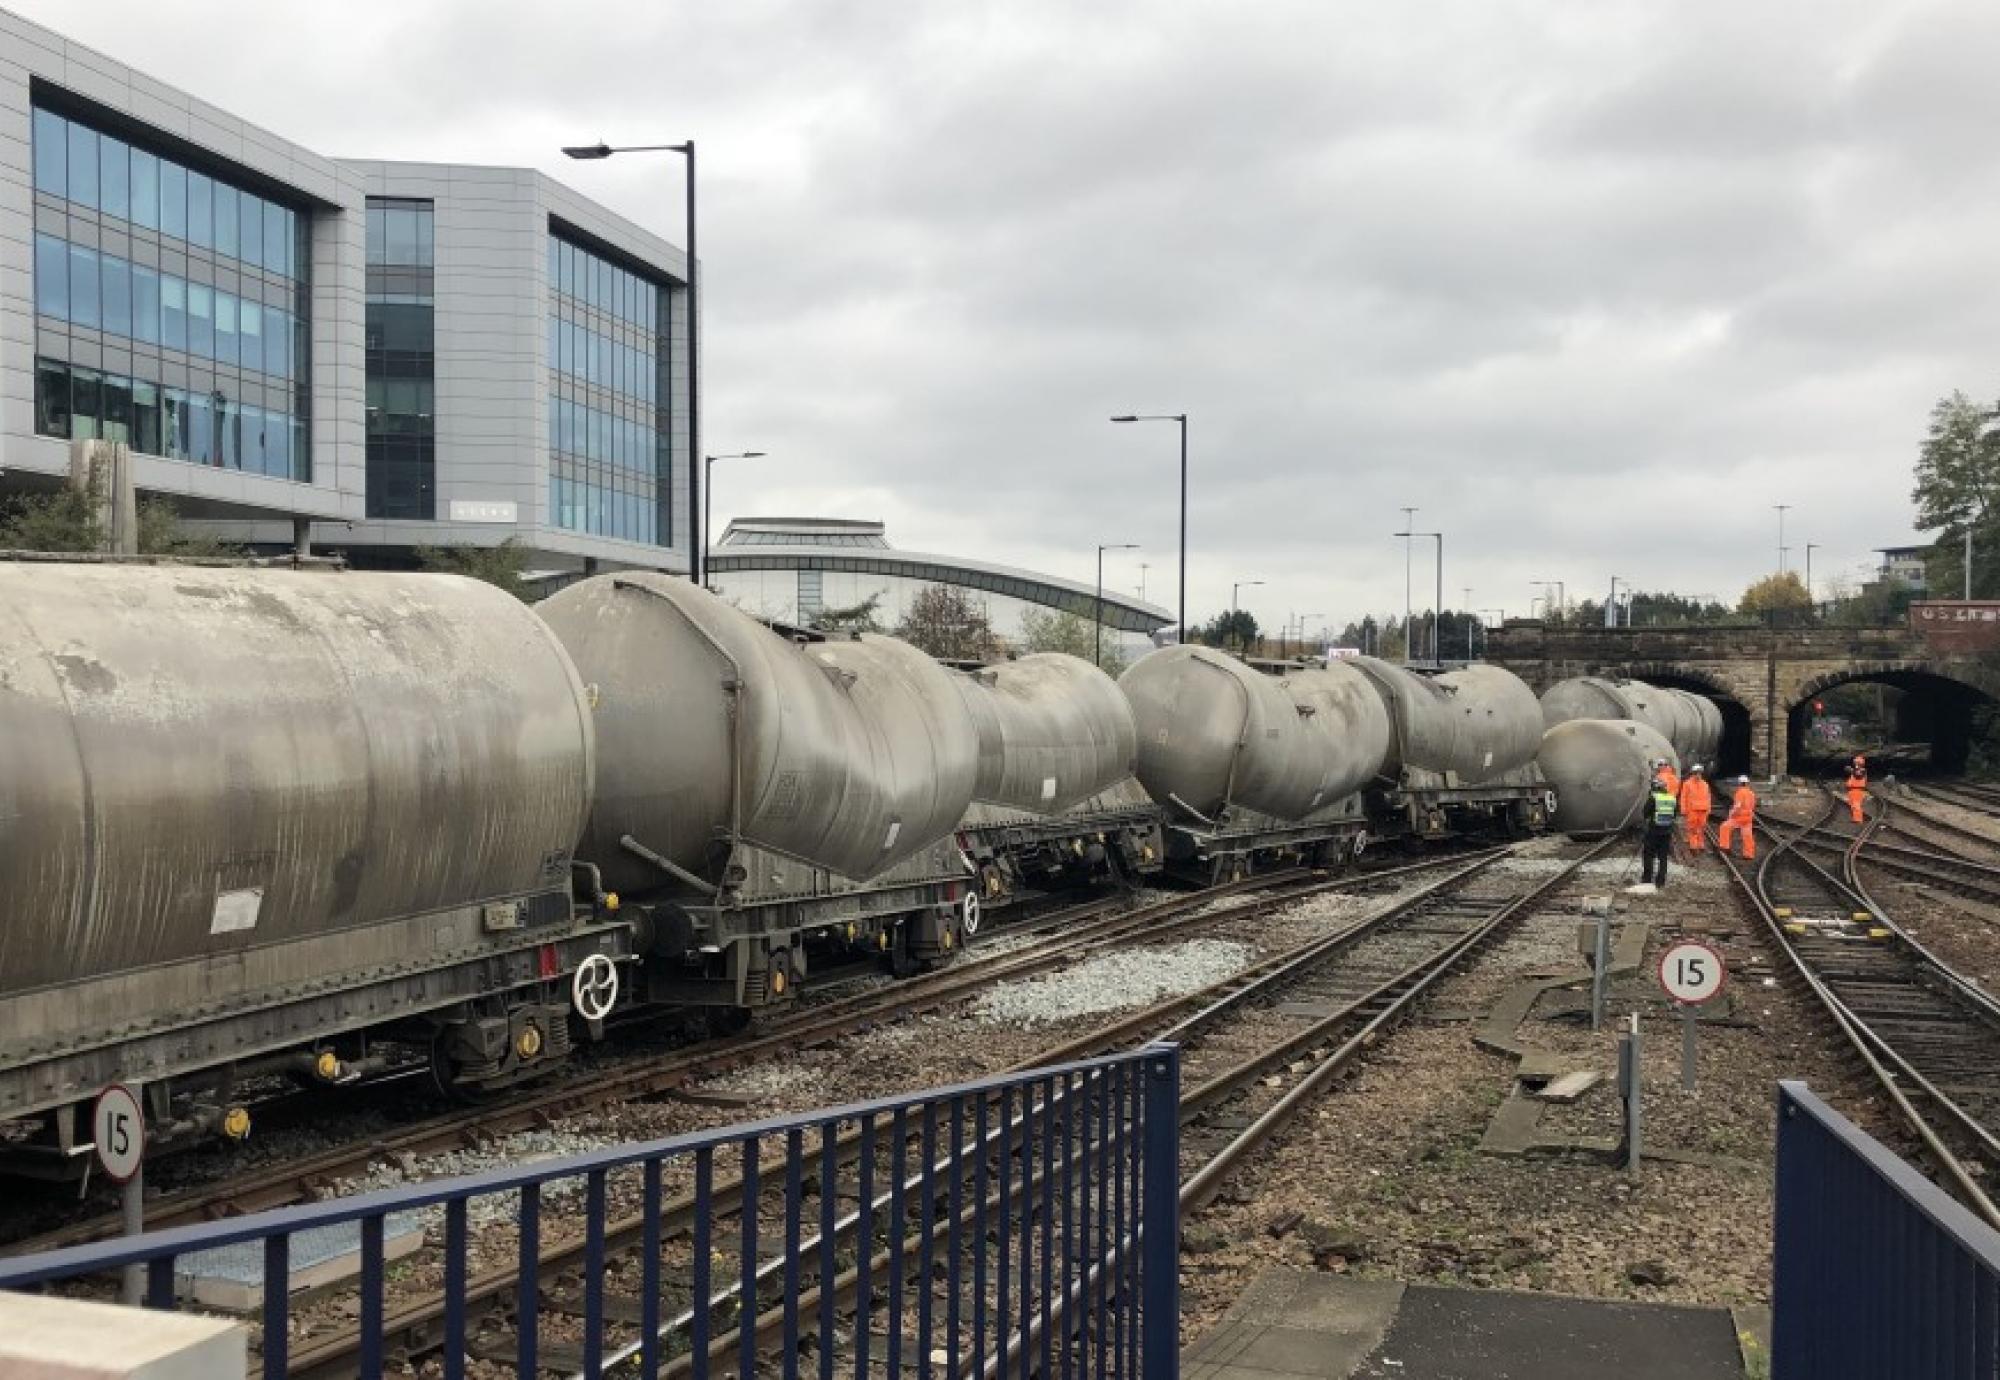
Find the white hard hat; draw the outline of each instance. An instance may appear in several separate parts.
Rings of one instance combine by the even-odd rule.
[[[1690,773],[1697,773],[1703,771],[1703,765],[1697,762],[1692,764],[1689,769]]]
[[[1742,785],[1746,785],[1750,784],[1750,778],[1746,775],[1737,777],[1737,784]]]

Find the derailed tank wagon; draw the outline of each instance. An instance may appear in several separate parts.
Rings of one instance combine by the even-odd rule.
[[[1279,666],[1270,674],[1210,648],[1174,647],[1155,652],[1129,668],[1119,682],[1132,703],[1139,731],[1141,781],[1167,813],[1169,857],[1185,871],[1210,879],[1239,875],[1272,858],[1340,867],[1383,836],[1416,840],[1495,830],[1528,831],[1541,828],[1554,804],[1534,762],[1541,735],[1540,709],[1531,690],[1505,670],[1479,665],[1432,678],[1371,658],[1350,658],[1321,667]]]
[[[568,1051],[575,975],[584,970],[592,1010],[614,990],[625,927],[594,901],[572,903],[572,851],[590,801],[595,755],[589,702],[568,658],[533,611],[490,586],[450,577],[104,564],[0,563],[0,896],[0,1120],[39,1126],[39,1135],[8,1141],[15,1165],[73,1171],[92,1094],[114,1080],[144,1084],[157,1137],[248,1129],[237,1085],[266,1072],[341,1082],[413,1049],[452,1087],[491,1088],[529,1074]]]

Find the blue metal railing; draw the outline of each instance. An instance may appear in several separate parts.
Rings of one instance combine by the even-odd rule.
[[[1086,1380],[1176,1380],[1178,1366],[1178,1050],[1156,1047],[930,1091],[0,1262],[0,1289],[111,1278],[127,1264],[145,1266],[147,1307],[174,1309],[190,1255],[232,1246],[262,1251],[262,1374],[382,1374],[385,1356],[439,1355],[445,1377],[462,1378],[468,1356],[513,1363],[521,1377],[570,1368],[580,1375],[753,1375],[759,1358],[786,1378],[915,1374],[916,1380]],[[356,1234],[358,1335],[290,1346],[292,1243],[329,1228]],[[387,1240],[422,1225],[420,1265],[441,1266],[442,1297],[433,1304],[400,1304],[385,1321]],[[470,1251],[498,1240],[502,1258],[482,1265]]]
[[[1796,1081],[1779,1084],[1773,1310],[1773,1376],[1778,1380],[1935,1380],[2000,1374],[2000,1234]]]

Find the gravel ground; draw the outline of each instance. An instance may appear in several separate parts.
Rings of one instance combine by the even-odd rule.
[[[1177,944],[1102,955],[1053,974],[1000,983],[984,991],[971,1005],[971,1014],[982,1022],[1010,1027],[1040,1027],[1079,1017],[1133,1009],[1205,987],[1244,968],[1256,951],[1249,945],[1216,939],[1196,939]]]
[[[1586,971],[1574,950],[1578,914],[1557,900],[1472,970],[1442,985],[1427,1007],[1437,1017],[1400,1027],[1341,1090],[1329,1096],[1192,1224],[1183,1263],[1186,1337],[1199,1337],[1258,1273],[1274,1264],[1413,1281],[1542,1290],[1604,1297],[1726,1304],[1768,1299],[1773,1084],[1780,1077],[1802,1077],[1874,1132],[1892,1129],[1843,1072],[1818,1014],[1763,980],[1765,955],[1742,919],[1718,864],[1676,868],[1660,897],[1624,898],[1619,918],[1655,921],[1646,964],[1612,987],[1613,1010],[1640,1012],[1650,1142],[1715,1158],[1701,1165],[1648,1161],[1635,1176],[1587,1155],[1503,1159],[1479,1152],[1480,1136],[1513,1083],[1513,1061],[1481,1052],[1471,1042],[1473,1023],[1508,986],[1524,974]],[[1653,987],[1652,959],[1684,930],[1721,944],[1732,966],[1734,1002],[1724,1021],[1702,1029],[1698,1094],[1679,1091],[1679,1025]],[[1575,1107],[1543,1117],[1545,1132],[1616,1137],[1615,1031],[1594,1034],[1572,1017],[1575,997],[1545,998],[1521,1029],[1525,1044],[1564,1051],[1608,1080]],[[1565,897],[1606,892],[1602,862]],[[1532,858],[1500,865],[1521,873],[1539,870]]]

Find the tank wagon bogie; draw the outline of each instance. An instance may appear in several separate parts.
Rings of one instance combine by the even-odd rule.
[[[589,803],[595,752],[586,694],[566,655],[526,606],[484,584],[447,577],[106,564],[5,563],[0,565],[0,886],[11,905],[0,935],[0,1109],[16,1164],[68,1173],[80,1164],[79,1111],[108,1082],[143,1083],[163,1136],[247,1129],[237,1087],[264,1073],[344,1082],[395,1058],[426,1057],[457,1087],[488,1087],[533,1072],[568,1048],[571,974],[587,966],[599,980],[624,953],[624,928],[596,903],[572,904],[571,851]]]

